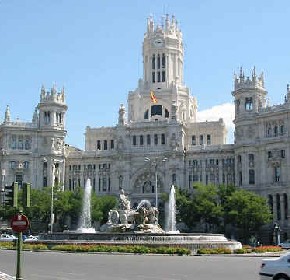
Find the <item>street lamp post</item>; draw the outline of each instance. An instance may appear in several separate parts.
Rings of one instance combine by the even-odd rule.
[[[160,160],[157,158],[154,159],[156,160],[151,160],[150,158],[146,157],[145,160],[147,162],[151,162],[154,167],[155,179],[155,206],[158,211],[158,177],[157,173],[158,163],[163,162],[164,162],[168,159],[165,157],[164,158]]]
[[[2,175],[1,182],[1,199],[2,199],[1,203],[4,204],[5,198],[5,169],[2,169],[1,174]]]
[[[51,233],[53,233],[54,217],[54,183],[55,183],[54,181],[55,167],[54,163],[52,163],[52,179],[51,196],[51,212],[50,219],[51,217],[50,222],[50,229]]]

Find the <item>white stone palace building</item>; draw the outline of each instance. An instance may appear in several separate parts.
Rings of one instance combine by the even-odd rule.
[[[271,106],[266,102],[267,92],[265,88],[263,75],[257,75],[254,70],[248,78],[242,71],[235,78],[232,94],[235,104],[235,144],[226,144],[227,132],[223,119],[217,117],[216,121],[197,122],[197,102],[185,85],[183,79],[184,52],[182,34],[174,17],[170,18],[166,16],[162,25],[155,26],[152,18],[148,19],[143,45],[143,76],[138,82],[138,87],[128,94],[127,107],[120,105],[118,125],[110,127],[85,127],[85,151],[65,144],[65,116],[67,109],[64,91],[59,92],[54,88],[48,91],[42,86],[39,103],[34,112],[32,122],[11,121],[9,107],[6,108],[4,120],[0,125],[0,160],[2,176],[1,185],[10,184],[14,181],[31,183],[34,188],[59,185],[71,191],[78,186],[84,186],[86,179],[90,178],[96,194],[118,194],[121,187],[129,194],[133,205],[143,199],[149,199],[154,206],[160,194],[169,191],[172,184],[189,190],[193,183],[234,185],[257,193],[267,198],[273,210],[273,222],[278,222],[283,230],[284,235],[290,235],[290,121],[290,91],[288,85],[284,104]],[[158,193],[156,196],[156,182]]]

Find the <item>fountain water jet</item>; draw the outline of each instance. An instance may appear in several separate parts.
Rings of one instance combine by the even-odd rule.
[[[75,243],[89,242],[96,244],[106,244],[129,245],[127,244],[142,245],[147,244],[155,246],[178,246],[187,248],[194,252],[201,248],[228,248],[232,250],[243,248],[241,243],[236,241],[230,241],[222,234],[190,233],[180,233],[176,231],[176,214],[175,189],[171,186],[170,203],[170,216],[168,224],[168,232],[164,231],[158,223],[158,208],[152,207],[150,201],[142,200],[136,209],[131,209],[129,200],[123,189],[120,190],[119,203],[118,207],[109,211],[108,222],[101,227],[100,232],[96,232],[91,226],[91,218],[90,214],[91,206],[91,182],[88,180],[85,187],[85,193],[83,203],[83,209],[80,221],[80,227],[75,231],[40,234],[40,239],[53,244],[60,242]]]
[[[95,228],[92,227],[91,222],[91,196],[92,188],[90,179],[87,179],[85,186],[83,199],[82,210],[80,218],[79,227],[76,232],[81,233],[96,233],[96,232]]]
[[[170,191],[169,198],[168,215],[166,229],[166,233],[175,234],[181,233],[176,229],[176,204],[175,189],[174,185],[172,185]]]

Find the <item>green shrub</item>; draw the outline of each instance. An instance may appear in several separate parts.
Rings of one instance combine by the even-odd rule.
[[[230,254],[232,253],[230,249],[226,248],[202,248],[197,250],[197,254]]]
[[[177,247],[151,247],[143,245],[109,245],[97,244],[99,245],[91,244],[61,244],[59,245],[55,245],[51,247],[51,250],[63,251],[78,252],[118,252],[125,253],[146,254],[150,253],[154,254],[158,253],[159,254],[171,254],[184,255],[188,255],[192,252],[189,249]]]
[[[12,242],[0,242],[0,248],[3,249],[14,249],[15,247],[14,248],[14,243]]]

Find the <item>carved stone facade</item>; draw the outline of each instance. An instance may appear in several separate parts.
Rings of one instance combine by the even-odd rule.
[[[6,185],[10,185],[16,180],[21,187],[23,182],[30,182],[34,188],[39,188],[45,186],[60,185],[64,185],[65,147],[64,143],[66,134],[65,125],[65,115],[67,108],[64,91],[58,92],[53,88],[48,92],[42,87],[40,96],[40,100],[33,114],[32,122],[12,121],[9,107],[7,106],[4,120],[0,126],[0,146],[1,152],[0,156],[1,182],[1,190]]]
[[[169,192],[172,184],[189,189],[195,181],[207,184],[220,184],[235,185],[258,193],[267,198],[273,210],[275,222],[280,224],[284,234],[290,235],[289,187],[290,183],[290,121],[290,91],[288,86],[284,103],[280,105],[268,106],[263,75],[256,75],[255,68],[250,77],[245,77],[242,69],[235,79],[233,94],[235,105],[235,144],[226,144],[227,131],[224,122],[218,115],[216,121],[196,122],[197,102],[183,82],[183,47],[182,34],[174,17],[167,16],[162,24],[155,26],[154,20],[149,17],[143,43],[143,77],[138,82],[137,88],[128,94],[127,112],[124,105],[120,106],[117,125],[110,127],[85,127],[85,150],[81,150],[65,144],[65,113],[67,109],[63,92],[57,93],[54,88],[48,93],[42,87],[40,99],[31,123],[12,122],[9,108],[7,108],[4,120],[0,127],[0,136],[2,183],[10,184],[14,181],[30,181],[34,188],[59,184],[72,191],[79,185],[84,186],[86,179],[90,177],[94,190],[98,195],[109,194],[117,195],[122,187],[128,193],[133,207],[142,199],[148,199],[154,207],[157,187],[158,193]]]

